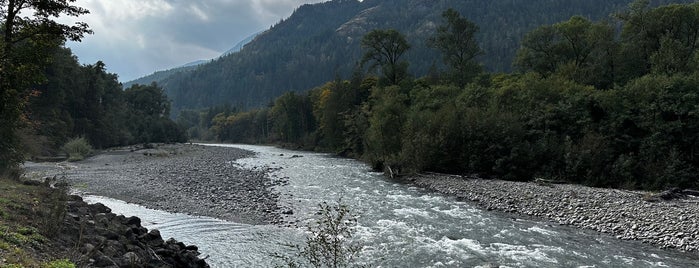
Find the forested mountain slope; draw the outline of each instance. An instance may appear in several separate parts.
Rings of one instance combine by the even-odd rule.
[[[244,108],[264,106],[284,92],[306,90],[337,77],[349,77],[361,59],[360,39],[363,35],[372,29],[393,28],[406,35],[412,47],[405,59],[411,63],[409,70],[415,76],[423,76],[433,67],[440,67],[440,55],[426,46],[426,39],[433,35],[437,26],[442,22],[441,13],[448,8],[452,8],[480,26],[479,41],[485,53],[479,60],[484,64],[486,70],[493,72],[511,72],[511,64],[524,34],[540,25],[550,24],[568,19],[573,15],[581,15],[593,20],[605,19],[614,20],[608,15],[624,10],[632,0],[533,0],[529,1],[433,0],[336,0],[323,3],[300,6],[291,16],[260,35],[241,51],[213,61],[193,71],[176,73],[160,81],[166,92],[173,101],[173,111],[224,104],[229,104]],[[650,5],[692,1],[653,0]]]
[[[133,85],[138,84],[145,85],[149,85],[154,82],[160,84],[165,80],[171,76],[177,74],[181,72],[185,73],[196,69],[200,65],[208,63],[211,60],[199,60],[197,61],[191,62],[180,66],[165,70],[157,71],[149,75],[144,76],[134,80],[128,81],[123,83],[123,88],[127,88]],[[260,32],[251,35],[242,40],[236,44],[230,49],[220,55],[219,58],[224,57],[229,55],[240,51],[244,46],[252,41]]]

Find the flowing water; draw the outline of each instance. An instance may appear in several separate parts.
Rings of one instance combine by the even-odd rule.
[[[511,218],[511,215],[480,210],[468,203],[387,180],[380,174],[371,172],[367,166],[355,160],[333,157],[325,154],[291,151],[270,147],[242,145],[214,145],[247,149],[257,153],[256,157],[237,160],[237,164],[250,169],[268,167],[281,168],[270,175],[277,178],[288,178],[288,184],[274,189],[281,193],[282,206],[293,209],[295,218],[301,221],[300,226],[312,220],[320,202],[335,203],[339,200],[350,207],[359,217],[354,241],[362,246],[360,262],[376,267],[648,267],[699,267],[699,259],[696,254],[661,250],[641,243],[617,240],[606,235],[533,221]],[[196,217],[153,210],[111,199],[87,195],[87,201],[104,203],[116,213],[140,217],[147,228],[158,228],[164,237],[173,237],[188,244],[197,244],[212,267],[273,267],[276,260],[269,255],[273,253],[289,253],[289,249],[281,245],[303,241],[303,228],[251,225],[242,224],[204,217]]]

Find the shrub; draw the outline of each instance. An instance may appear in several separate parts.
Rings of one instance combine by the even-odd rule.
[[[319,217],[314,223],[307,226],[307,235],[305,245],[286,245],[296,249],[296,257],[291,257],[278,254],[272,254],[272,256],[280,259],[285,262],[287,267],[365,267],[356,263],[356,258],[362,248],[351,242],[357,221],[356,216],[352,214],[347,206],[340,203],[334,206],[324,202],[319,205],[319,209],[317,213]]]
[[[80,138],[75,138],[67,142],[63,147],[63,151],[69,155],[69,161],[78,161],[83,159],[89,155],[92,151],[92,147],[88,141],[82,137],[78,137]]]

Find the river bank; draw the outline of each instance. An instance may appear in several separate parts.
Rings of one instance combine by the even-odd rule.
[[[655,245],[661,248],[669,248],[689,252],[699,252],[699,198],[687,196],[669,200],[649,200],[652,195],[650,192],[595,188],[578,185],[488,180],[473,177],[438,174],[402,177],[407,183],[472,202],[485,209],[499,211],[559,224],[597,231],[625,240],[636,240]]]
[[[281,216],[283,211],[277,206],[278,194],[272,191],[273,186],[283,183],[282,179],[272,179],[267,174],[272,170],[262,168],[254,170],[244,169],[235,164],[235,160],[254,155],[250,152],[235,148],[224,148],[185,144],[160,144],[150,148],[134,147],[127,147],[112,149],[78,162],[68,163],[26,163],[25,168],[30,177],[59,176],[79,192],[113,198],[155,209],[200,216],[206,216],[248,224],[282,224]]]
[[[123,148],[106,152],[77,163],[61,164],[27,164],[27,170],[41,174],[65,176],[67,181],[81,191],[131,202],[155,209],[212,217],[244,223],[286,225],[282,217],[293,212],[278,206],[279,195],[272,188],[286,183],[286,179],[269,176],[275,169],[261,166],[246,170],[235,163],[237,159],[251,157],[253,153],[241,149],[179,144],[175,145],[161,145],[153,149]],[[594,188],[576,185],[524,183],[435,174],[403,177],[403,181],[419,187],[469,201],[486,210],[494,210],[552,223],[597,231],[624,240],[639,240],[659,247],[676,249],[680,251],[695,252],[699,251],[699,199],[690,197],[652,202],[646,201],[649,192]]]
[[[101,204],[87,204],[81,197],[67,194],[67,189],[62,187],[54,187],[55,180],[43,182],[36,180],[21,181],[0,178],[0,267],[69,267],[73,265],[80,267],[210,267],[201,257],[196,246],[184,244],[173,239],[164,240],[158,230],[149,230],[143,227],[139,218],[113,214],[110,209]]]

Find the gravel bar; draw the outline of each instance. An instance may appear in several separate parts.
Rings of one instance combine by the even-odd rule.
[[[578,185],[504,181],[500,180],[487,180],[474,177],[437,174],[429,174],[403,178],[417,186],[473,202],[484,209],[516,214],[521,216],[605,233],[624,240],[637,240],[656,245],[661,248],[671,248],[686,252],[699,252],[699,198],[690,196],[669,200],[646,201],[653,195],[648,192],[586,187]]]
[[[106,151],[82,161],[71,163],[25,163],[25,169],[30,176],[52,176],[65,177],[66,181],[76,190],[85,194],[104,196],[142,205],[149,208],[192,215],[207,216],[249,224],[283,224],[278,205],[278,195],[271,187],[284,182],[267,176],[271,169],[263,168],[252,170],[242,168],[234,161],[241,158],[252,157],[253,153],[242,149],[183,144],[164,144],[148,149],[133,147],[122,148]]]

